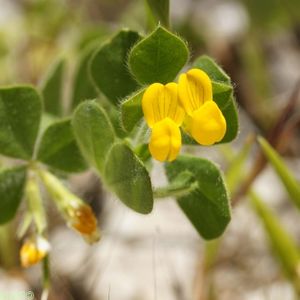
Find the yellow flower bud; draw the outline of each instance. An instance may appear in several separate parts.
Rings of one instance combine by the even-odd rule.
[[[93,232],[97,230],[97,220],[90,206],[83,204],[76,208],[73,213],[74,215],[71,219],[71,226],[76,230],[82,234],[90,235],[94,233]]]
[[[44,238],[40,236],[39,236],[27,240],[22,246],[20,250],[20,257],[21,265],[24,267],[29,267],[35,264],[40,262],[48,253],[50,249],[50,245],[48,241]]]

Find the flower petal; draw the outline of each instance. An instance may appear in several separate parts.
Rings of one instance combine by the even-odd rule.
[[[179,80],[178,86],[179,100],[185,111],[190,116],[194,111],[198,109],[207,101],[212,101],[212,84],[210,79],[207,74],[203,71],[199,69],[192,69],[185,73],[180,75]]]
[[[211,145],[222,140],[226,132],[226,121],[221,111],[217,105],[214,101],[208,101],[197,110],[193,112],[191,116],[189,116],[186,126],[187,130],[191,135],[199,144],[206,145]]]
[[[143,96],[142,102],[142,106],[145,118],[149,127],[152,128],[154,124],[166,118],[172,119],[176,124],[181,125],[183,121],[185,113],[179,104],[178,97],[178,89],[176,83],[168,83],[167,85],[163,85],[159,83],[154,83],[148,87]]]
[[[156,160],[163,161],[171,161],[175,160],[180,150],[181,144],[181,135],[180,130],[177,124],[169,118],[165,118],[165,119],[155,124],[152,129],[151,140],[150,138],[149,149],[151,154]]]

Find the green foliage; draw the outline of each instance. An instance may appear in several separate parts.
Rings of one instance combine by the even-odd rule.
[[[107,116],[106,112],[94,101],[85,101],[76,108],[73,118],[72,123],[74,131],[75,137],[83,155],[87,161],[101,173],[103,174],[105,160],[109,150],[115,141],[115,134],[110,121]]]
[[[65,59],[60,59],[51,67],[43,81],[41,87],[42,94],[44,101],[44,107],[45,111],[56,116],[62,116],[63,112],[63,90],[64,84],[63,80],[65,67]]]
[[[32,157],[35,141],[38,133],[42,109],[42,105],[40,97],[36,90],[32,87],[26,86],[15,86],[17,87],[1,88],[0,91],[0,153],[7,156],[28,160]]]
[[[199,57],[194,63],[194,67],[204,70],[212,80],[213,90],[213,100],[217,103],[223,114],[226,120],[227,128],[226,133],[224,137],[219,143],[226,143],[231,141],[237,136],[239,127],[238,122],[238,118],[235,100],[233,94],[233,88],[229,77],[215,61],[209,57],[204,55]]]
[[[281,265],[285,273],[292,283],[296,285],[296,290],[300,288],[299,272],[300,258],[300,253],[298,249],[295,241],[285,230],[277,218],[274,214],[263,202],[258,195],[251,191],[250,195],[251,199],[251,203],[255,211],[260,218],[269,239],[273,251]]]
[[[79,150],[75,140],[71,125],[71,120],[67,119],[53,123],[47,128],[42,137],[38,150],[37,159],[50,166],[59,170],[67,172],[77,172],[84,171],[87,167],[85,162]]]
[[[168,28],[169,26],[169,0],[147,0],[148,5],[151,10],[153,15],[159,23],[160,21],[162,25]]]
[[[227,128],[226,133],[224,137],[219,143],[226,143],[230,142],[235,139],[238,133],[239,128],[239,124],[237,111],[236,104],[234,100],[233,96],[231,96],[229,103],[226,107],[226,108],[221,109],[226,121]]]
[[[192,191],[188,194],[180,197],[177,200],[178,204],[188,218],[202,237],[206,239],[212,239],[216,238],[222,234],[230,220],[230,209],[228,196],[222,176],[219,169],[210,161],[204,159],[188,156],[181,156],[173,162],[166,165],[166,170],[167,176],[170,182],[174,181],[180,173],[188,171],[188,172],[192,173],[198,185],[197,188]]]
[[[172,81],[187,62],[189,55],[188,49],[184,41],[183,41],[177,36],[160,26],[158,26],[151,34],[143,39],[134,46],[130,52],[128,60],[130,70],[140,84],[150,84],[156,82],[164,83],[164,84]]]
[[[74,114],[73,122],[72,123],[77,141],[85,157],[100,173],[107,184],[127,206],[140,213],[148,213],[152,210],[153,204],[153,198],[150,178],[148,172],[130,148],[122,143],[115,144],[116,138],[111,124],[104,110],[96,103],[92,101],[86,101],[79,105]]]
[[[108,155],[104,173],[106,182],[122,201],[126,205],[137,212],[145,214],[150,213],[153,207],[153,198],[151,182],[149,175],[145,167],[129,147],[123,143],[116,143],[111,149]]]
[[[85,100],[97,98],[97,92],[94,86],[90,77],[89,68],[89,63],[95,51],[94,46],[90,47],[82,53],[78,63],[74,78],[71,101],[71,110],[74,110],[78,105],[80,103]]]
[[[117,105],[119,100],[133,92],[138,88],[138,85],[129,72],[126,65],[128,53],[134,44],[140,39],[140,35],[134,31],[122,30],[116,36],[112,38],[112,40],[105,44],[96,52],[91,61],[90,66],[91,75],[94,82],[97,87],[113,104]]]
[[[300,208],[300,185],[295,178],[290,172],[283,160],[280,156],[271,146],[266,140],[259,136],[258,140],[260,145],[263,152],[274,169],[281,180],[291,198],[291,199],[298,208]]]
[[[217,106],[224,110],[230,103],[234,99],[231,99],[233,93],[233,89],[231,85],[220,82],[212,81],[213,96],[213,100],[219,105]]]
[[[213,59],[208,56],[204,55],[203,55],[198,58],[197,58],[193,64],[194,67],[204,70],[210,77],[212,81],[221,82],[231,85],[231,81],[230,78],[225,72]]]
[[[121,103],[121,116],[122,124],[125,130],[129,132],[131,131],[143,116],[143,113],[141,103],[142,99],[145,89],[141,89],[143,90],[140,90],[136,93],[130,96]]]
[[[12,169],[1,170],[0,175],[0,224],[6,223],[12,219],[15,215],[21,201],[22,197],[23,191],[26,175],[26,167],[17,167]]]

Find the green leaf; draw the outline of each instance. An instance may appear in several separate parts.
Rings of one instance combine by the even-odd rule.
[[[92,99],[96,98],[98,94],[94,86],[90,77],[89,68],[89,63],[94,54],[95,50],[94,45],[83,52],[78,62],[78,63],[74,78],[72,95],[71,106],[72,112],[78,105],[78,104],[85,100]]]
[[[287,167],[283,160],[280,156],[271,146],[266,140],[259,136],[258,140],[262,150],[268,160],[274,169],[281,181],[285,187],[291,199],[298,208],[300,208],[300,185],[295,178],[291,173]]]
[[[212,81],[213,95],[213,99],[218,105],[221,110],[226,108],[227,105],[233,100],[232,98],[233,90],[232,86],[221,82]]]
[[[177,36],[160,26],[158,26],[150,35],[143,39],[134,46],[130,52],[129,57],[129,68],[131,72],[141,84],[150,84],[155,82],[166,83],[173,81],[176,76],[188,60],[189,53],[186,44]]]
[[[75,140],[71,125],[71,119],[66,119],[68,120],[59,121],[52,124],[48,127],[42,136],[37,155],[37,159],[50,166],[59,170],[67,172],[77,172],[84,171],[87,167],[87,166],[80,152]]]
[[[178,198],[177,201],[180,207],[202,237],[206,239],[212,239],[216,238],[222,234],[230,220],[230,209],[228,195],[220,170],[210,161],[204,159],[188,156],[179,156],[174,162],[166,164],[166,170],[167,176],[171,184],[177,178],[178,174],[188,171],[193,175],[198,184],[198,188],[194,189],[190,194]]]
[[[28,160],[31,159],[36,139],[38,133],[42,109],[42,105],[40,97],[36,90],[32,87],[28,86],[15,86],[17,87],[0,88],[0,153],[7,156]]]
[[[2,170],[0,173],[0,224],[6,223],[12,219],[15,215],[20,203],[22,198],[26,175],[26,167],[15,167],[17,168]]]
[[[159,198],[172,197],[180,198],[184,196],[189,195],[198,188],[198,184],[194,177],[192,173],[188,171],[183,171],[185,172],[181,172],[174,178],[173,178],[171,182],[170,181],[168,185],[169,186],[156,188],[153,193],[155,198]]]
[[[129,51],[136,42],[140,39],[140,35],[134,31],[122,30],[110,41],[102,46],[95,54],[92,59],[90,65],[90,70],[92,78],[97,88],[111,100],[113,104],[117,105],[119,100],[125,97],[137,89],[138,85],[129,72],[126,64]]]
[[[228,104],[225,108],[220,107],[221,110],[225,118],[227,127],[226,133],[224,137],[219,143],[227,143],[235,139],[238,133],[239,127],[238,115],[235,102],[232,95],[231,94],[231,98]]]
[[[162,25],[166,27],[169,27],[169,0],[147,0],[147,2],[153,14],[159,23],[160,21]]]
[[[121,104],[121,116],[122,124],[124,128],[127,132],[130,132],[140,120],[143,116],[142,106],[141,101],[142,103],[142,99],[145,89],[142,89],[128,98],[124,100]]]
[[[81,103],[75,111],[72,121],[73,128],[75,137],[81,151],[86,160],[101,173],[103,173],[105,160],[108,152],[115,140],[115,134],[112,126],[104,110],[94,101],[86,101]]]
[[[41,89],[44,102],[44,107],[45,111],[52,114],[56,116],[62,116],[63,112],[63,88],[64,84],[63,80],[65,67],[65,59],[61,59],[51,66],[51,67],[43,81],[41,85]]]
[[[203,55],[196,59],[193,64],[194,67],[201,69],[206,72],[213,82],[214,81],[218,81],[226,83],[230,85],[231,83],[230,77],[226,74],[224,70],[211,58],[209,56]]]
[[[150,177],[145,167],[129,147],[123,143],[117,143],[110,150],[105,167],[105,180],[108,185],[116,194],[125,205],[139,213],[146,214],[151,213],[153,206],[153,195]]]
[[[263,224],[265,230],[270,241],[271,246],[273,251],[287,276],[293,283],[297,285],[298,291],[300,287],[299,276],[300,254],[298,249],[297,244],[293,238],[287,233],[276,216],[274,214],[263,202],[258,195],[251,191],[250,196],[252,205],[256,213],[260,218]]]

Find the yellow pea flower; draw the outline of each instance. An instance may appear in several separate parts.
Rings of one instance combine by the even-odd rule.
[[[37,237],[32,237],[32,238],[25,241],[20,250],[20,257],[21,265],[24,267],[29,267],[35,264],[40,262],[48,253],[50,249],[50,245],[49,243],[44,237],[40,236],[35,236]]]
[[[224,136],[226,132],[226,121],[221,111],[217,105],[213,100],[212,89],[212,84],[208,75],[203,71],[199,69],[192,69],[185,73],[180,75],[179,79],[178,88],[179,100],[187,115],[184,126],[186,130],[199,144],[206,145],[211,145],[221,140]]]
[[[144,116],[148,125],[152,130],[149,145],[150,154],[157,160],[162,161],[171,161],[175,160],[179,152],[181,145],[181,135],[179,127],[181,126],[185,115],[184,111],[180,106],[178,100],[178,88],[176,83],[169,83],[165,85],[158,83],[154,83],[148,87],[143,96],[142,105]]]

